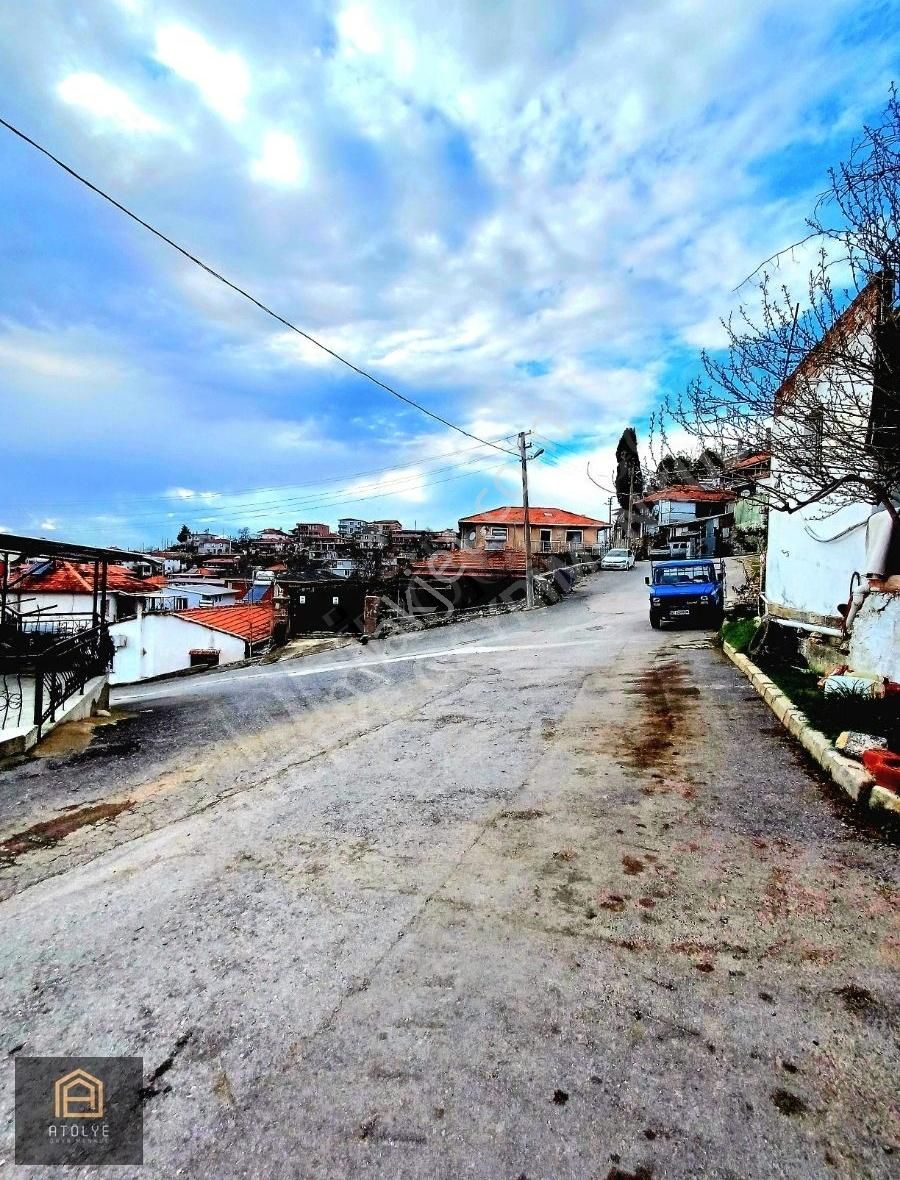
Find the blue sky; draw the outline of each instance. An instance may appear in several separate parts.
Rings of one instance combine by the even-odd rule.
[[[529,427],[559,445],[533,466],[533,501],[604,515],[606,499],[585,477],[585,464],[604,477],[623,426],[643,423],[669,383],[684,380],[701,346],[715,347],[737,283],[771,252],[803,235],[803,216],[863,121],[882,106],[896,61],[900,5],[842,1],[696,0],[446,2],[152,3],[147,0],[48,1],[0,8],[1,113],[142,215],[288,317],[415,399],[489,440]],[[345,370],[218,285],[8,134],[0,134],[0,439],[0,527],[69,539],[136,545],[172,537],[182,522],[229,530],[359,514],[443,527],[474,508],[517,501],[519,473],[513,461],[446,431]],[[788,278],[801,276],[803,257],[785,263]]]

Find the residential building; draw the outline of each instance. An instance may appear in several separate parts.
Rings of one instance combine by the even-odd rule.
[[[190,567],[192,561],[182,550],[156,550],[151,552],[150,556],[158,562],[164,574],[178,573]]]
[[[635,505],[640,512],[650,514],[643,528],[651,534],[653,547],[659,549],[673,541],[694,541],[699,556],[712,556],[720,554],[730,546],[734,519],[732,506],[736,497],[732,490],[723,486],[711,486],[678,484],[646,494]]]
[[[358,535],[362,531],[369,527],[369,522],[361,519],[360,518],[341,518],[338,522],[338,534],[343,538],[352,538]]]
[[[610,527],[608,522],[562,509],[535,506],[530,508],[529,517],[532,550],[536,553],[557,553],[591,551],[599,551],[602,533]],[[524,510],[521,506],[506,506],[460,518],[459,524],[462,550],[478,549],[497,552],[508,549],[524,553],[525,545]]]
[[[298,522],[293,529],[293,536],[300,544],[305,545],[313,538],[325,539],[331,535],[331,530],[330,526],[324,523],[314,522]]]
[[[199,555],[204,556],[231,553],[232,543],[230,539],[210,532],[195,532],[190,534],[187,545]]]
[[[251,540],[252,547],[256,550],[280,551],[293,548],[296,543],[296,538],[291,534],[277,528],[266,528],[259,531]]]
[[[168,582],[168,593],[183,600],[186,608],[199,608],[222,607],[235,604],[240,596],[236,589],[221,582],[184,580],[176,579]]]
[[[268,649],[272,641],[276,615],[271,603],[255,605],[236,605],[187,609],[161,614],[138,613],[134,618],[114,624],[109,630],[115,649],[110,684],[131,683],[196,667],[213,667],[240,661]]]
[[[768,521],[768,507],[765,484],[771,473],[771,454],[767,451],[736,457],[725,464],[724,478],[736,497],[732,506],[734,517],[734,547],[737,552],[757,551],[764,548]]]
[[[34,629],[61,630],[63,619],[70,631],[86,628],[93,625],[99,599],[104,596],[102,573],[95,564],[52,558],[45,561],[34,563],[22,574],[11,573],[6,602],[22,617],[24,627]],[[139,602],[149,610],[165,596],[156,580],[139,578],[120,564],[106,564],[105,612],[104,617],[107,623],[133,615]]]
[[[9,534],[0,535],[0,757],[25,753],[59,722],[85,717],[106,704],[111,647],[106,625],[108,620],[138,609],[143,601],[155,602],[155,582],[135,578],[120,563],[142,560],[142,554]]]
[[[897,411],[891,416],[885,393],[893,381],[894,397],[899,397],[895,365],[885,369],[881,395],[875,396],[873,358],[900,355],[900,328],[893,292],[880,279],[866,286],[831,329],[840,336],[839,359],[830,361],[827,347],[810,351],[779,390],[773,428],[773,451],[764,592],[769,614],[784,624],[841,634],[846,607],[857,593],[850,651],[854,669],[900,679],[900,594],[892,588],[900,571],[900,536],[885,507],[865,499],[861,487],[857,499],[851,501],[843,489],[788,512],[778,510],[777,502],[807,499],[809,481],[794,470],[777,444],[779,428],[798,429],[789,412],[799,381],[805,394],[832,400],[846,392],[847,412],[841,424],[845,438],[848,423],[857,423],[860,469],[867,463],[867,447],[875,436],[891,430],[899,451]],[[822,456],[822,480],[828,480],[830,417],[822,413],[811,426],[808,443]],[[868,630],[879,633],[876,652],[854,658],[854,646]],[[862,360],[853,376],[848,374],[846,354],[857,348]],[[889,452],[893,443],[881,444]]]

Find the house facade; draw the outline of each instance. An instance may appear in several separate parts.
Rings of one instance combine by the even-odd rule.
[[[714,556],[723,552],[731,543],[735,494],[732,490],[723,486],[705,487],[700,485],[678,484],[645,495],[635,504],[644,521],[644,531],[650,534],[652,549],[661,549],[675,541],[693,541],[699,556]]]
[[[115,649],[110,684],[132,683],[197,667],[214,667],[240,661],[267,649],[272,640],[276,612],[271,605],[241,605],[187,609],[163,614],[148,614],[141,611],[133,618],[110,626],[110,635]]]
[[[820,496],[815,502],[801,505],[815,488],[784,459],[792,447],[774,448],[769,485],[771,497],[766,550],[764,593],[770,615],[791,625],[842,633],[844,607],[851,602],[853,591],[880,588],[900,572],[900,542],[897,529],[885,507],[865,499],[861,489],[857,499],[843,493]],[[830,409],[809,423],[808,443],[821,457],[820,486],[843,474],[843,468],[831,470],[829,445],[830,415],[841,398],[847,400],[842,427],[857,430],[860,470],[868,463],[867,446],[876,430],[884,428],[872,378],[882,349],[900,356],[900,332],[893,294],[880,280],[866,286],[832,328],[842,337],[839,352],[846,354],[848,340],[862,359],[854,376],[848,375],[846,359],[829,363],[829,348],[809,352],[779,390],[773,433],[777,441],[780,431],[796,432],[799,428],[791,406],[800,382],[806,404],[818,398]],[[900,611],[900,597],[879,605],[881,613]],[[777,509],[776,501],[795,506],[790,512]],[[860,623],[874,607],[871,603],[860,612]],[[895,445],[900,448],[895,423]]]
[[[94,564],[62,560],[50,560],[35,564],[26,572],[11,579],[7,594],[8,604],[26,618],[28,626],[38,628],[44,623],[55,629],[54,620],[66,619],[73,629],[90,627],[102,593],[102,586],[97,579]],[[149,607],[160,597],[160,586],[155,582],[136,577],[131,571],[119,565],[107,565],[105,621],[109,623],[134,614],[138,603]]]
[[[603,536],[610,527],[608,522],[562,509],[535,506],[529,509],[529,520],[532,552],[545,554],[599,550]],[[490,552],[507,550],[525,552],[525,534],[524,509],[520,506],[505,506],[459,519],[460,546],[462,550],[484,550]]]

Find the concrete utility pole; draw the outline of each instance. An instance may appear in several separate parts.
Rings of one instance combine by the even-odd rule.
[[[522,480],[522,492],[524,516],[524,531],[526,566],[526,609],[534,608],[534,584],[530,526],[528,479],[527,465],[528,457],[526,443],[526,432],[522,431],[518,435],[518,446],[521,464]]]

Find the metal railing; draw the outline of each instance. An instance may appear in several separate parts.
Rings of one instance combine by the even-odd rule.
[[[541,540],[538,545],[537,552],[546,553],[589,554],[595,556],[601,556],[605,551],[605,547],[600,545],[591,545],[580,542],[556,542]]]
[[[89,680],[106,672],[112,663],[114,651],[105,623],[91,629],[66,638],[44,650],[35,660],[34,711],[33,719],[40,737],[45,723],[55,721],[57,712],[62,708],[69,697],[83,690]]]

